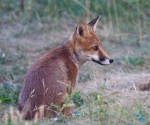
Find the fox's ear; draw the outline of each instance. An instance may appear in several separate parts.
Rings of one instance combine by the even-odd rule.
[[[87,24],[85,20],[81,20],[78,24],[76,28],[76,36],[80,36],[83,37],[87,35],[88,31]]]
[[[99,20],[99,19],[101,16],[102,15],[99,16],[95,19],[88,23],[88,24],[92,29],[95,33],[97,25],[97,24]]]

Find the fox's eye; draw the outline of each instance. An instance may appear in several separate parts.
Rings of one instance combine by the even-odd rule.
[[[94,46],[93,49],[93,50],[97,51],[98,50],[98,46]]]

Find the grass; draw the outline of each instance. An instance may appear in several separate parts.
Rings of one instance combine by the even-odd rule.
[[[123,125],[150,125],[150,106],[149,91],[139,91],[137,86],[149,83],[150,79],[149,68],[150,70],[150,50],[149,52],[150,44],[149,45],[150,37],[149,38],[150,31],[149,27],[150,25],[150,9],[150,0],[128,0],[124,1],[116,0],[93,0],[95,1],[87,0],[63,0],[59,1],[45,0],[26,0],[24,3],[24,8],[20,6],[20,1],[16,0],[1,0],[0,3],[0,53],[0,109],[0,124],[11,125],[23,125],[21,124],[30,125],[36,124],[43,125],[63,124],[76,125],[82,125],[86,124],[95,125],[99,124],[114,125],[118,124]],[[24,121],[20,119],[20,115],[15,112],[19,93],[23,80],[26,71],[43,53],[52,48],[61,44],[72,32],[79,21],[84,18],[88,21],[94,18],[101,13],[102,16],[98,25],[97,33],[103,44],[103,47],[110,56],[114,59],[114,63],[110,66],[104,67],[97,65],[92,62],[85,63],[81,68],[78,81],[74,91],[70,97],[73,101],[75,105],[74,117],[69,119],[64,118],[60,113],[60,118],[56,121],[44,118],[42,119],[34,119],[30,121]]]
[[[105,87],[105,83],[104,86],[100,88],[98,88],[99,92],[90,92],[86,95],[80,92],[77,92],[73,93],[72,99],[73,99],[76,106],[76,109],[74,113],[74,117],[69,119],[67,119],[62,116],[61,115],[57,122],[52,121],[54,120],[47,119],[43,119],[36,121],[34,120],[26,122],[26,124],[33,124],[36,122],[39,124],[46,124],[44,125],[51,124],[65,124],[66,121],[69,125],[74,124],[115,124],[129,124],[134,125],[134,124],[138,125],[143,124],[149,124],[149,109],[142,105],[145,105],[144,99],[140,102],[136,100],[128,105],[123,105],[118,97],[120,93],[118,92],[114,92],[114,93],[106,91]],[[8,112],[7,117],[8,118],[4,118],[5,123],[8,124],[14,124],[16,125],[25,124],[25,121],[21,121],[18,116],[14,115],[14,108],[11,107],[8,111],[4,111],[6,113]],[[14,119],[18,119],[18,122],[14,121]]]

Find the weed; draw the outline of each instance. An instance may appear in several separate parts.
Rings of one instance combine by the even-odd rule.
[[[18,101],[18,98],[20,90],[21,87],[18,85],[8,84],[10,83],[3,83],[5,84],[1,85],[0,90],[0,101],[3,103],[10,103],[16,105]]]
[[[81,95],[81,92],[80,91],[72,93],[71,97],[73,101],[73,103],[74,103],[76,107],[81,107],[84,103],[84,101]]]
[[[135,56],[131,57],[124,58],[125,61],[127,66],[132,69],[136,66],[142,66],[144,63],[142,57],[133,57]]]

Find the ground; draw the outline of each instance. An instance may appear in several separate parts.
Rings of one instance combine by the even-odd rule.
[[[84,104],[76,108],[76,109],[80,115],[70,120],[66,120],[65,124],[87,124],[91,125],[102,124],[128,124],[132,125],[143,124],[150,125],[150,90],[143,91],[139,91],[139,86],[147,85],[150,81],[150,37],[148,33],[142,33],[142,40],[139,33],[132,33],[116,31],[106,25],[102,27],[98,27],[96,34],[102,42],[104,50],[115,60],[111,65],[107,66],[103,66],[96,64],[93,62],[87,62],[81,67],[77,83],[74,92],[79,92],[78,97],[82,97]],[[40,24],[36,24],[36,28],[41,30],[35,32],[34,29],[30,29],[28,25],[14,24],[10,25],[4,24],[0,26],[0,80],[1,86],[5,83],[16,85],[22,85],[23,80],[25,73],[30,66],[43,54],[48,50],[63,43],[68,36],[73,32],[75,23],[71,25],[66,23],[62,23],[58,29],[53,28],[51,29],[42,30],[43,27],[47,27]],[[9,114],[9,108],[12,104],[12,106],[16,107],[16,103],[9,103],[10,104],[5,103],[1,100],[0,106],[3,110],[1,111],[0,122],[1,120],[3,125],[5,120],[6,123],[6,118],[4,115],[4,111],[8,113],[5,114]],[[43,120],[45,122],[39,121],[39,124],[62,124],[61,120],[58,122]],[[33,122],[26,123],[23,121],[19,121],[18,124],[32,124]]]

